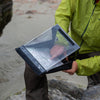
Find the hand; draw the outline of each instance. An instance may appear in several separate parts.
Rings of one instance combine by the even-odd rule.
[[[72,75],[77,71],[78,67],[77,62],[75,61],[73,61],[72,65],[72,69],[67,70],[63,70],[63,72],[65,72],[71,75]]]
[[[62,54],[65,53],[64,50],[64,46],[58,45],[56,45],[52,47],[50,51],[51,57],[51,59],[53,59]]]

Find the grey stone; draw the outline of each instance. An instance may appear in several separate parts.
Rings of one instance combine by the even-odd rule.
[[[74,84],[70,83],[60,80],[50,80],[48,81],[49,91],[49,96],[50,100],[80,100],[84,91],[84,90],[81,89],[75,86]]]
[[[100,100],[100,85],[96,85],[96,86],[91,87],[84,92],[83,95],[82,100]]]

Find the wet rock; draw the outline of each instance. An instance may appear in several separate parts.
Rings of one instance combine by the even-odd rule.
[[[50,80],[48,81],[49,91],[49,96],[50,100],[81,100],[82,95],[84,91],[84,90],[81,89],[77,87],[73,84],[63,81],[59,80]]]
[[[54,80],[48,80],[48,84],[49,88],[48,90],[49,98],[51,100],[81,100],[81,97],[83,93],[83,90],[77,87],[73,84],[60,80],[56,80],[52,79]],[[23,92],[19,92],[12,96],[7,99],[8,100],[25,100],[25,91],[21,91]]]
[[[90,88],[84,92],[82,100],[100,100],[100,85],[96,85],[98,86],[94,86]]]

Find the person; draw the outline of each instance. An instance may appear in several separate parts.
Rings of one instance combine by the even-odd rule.
[[[12,11],[13,1],[11,0],[0,0],[0,36],[1,36],[6,25],[11,21],[12,15]]]
[[[63,71],[72,75],[75,73],[78,75],[87,76],[88,76],[88,82],[89,80],[88,87],[88,88],[95,85],[100,84],[100,46],[99,42],[100,38],[99,33],[100,35],[100,27],[99,29],[100,23],[100,1],[98,0],[62,0],[56,11],[55,16],[55,23],[60,25],[66,33],[68,33],[71,37],[80,47],[79,51],[77,53],[73,54],[73,56],[68,58],[67,60],[74,59],[73,63],[72,64],[72,69],[68,70],[65,70]],[[26,100],[49,100],[48,95],[48,88],[46,75],[43,75],[39,76],[34,73],[28,64],[26,64],[25,75],[26,93]],[[54,47],[52,50],[56,51],[58,47],[56,46],[57,48]],[[71,29],[69,30],[69,25]]]

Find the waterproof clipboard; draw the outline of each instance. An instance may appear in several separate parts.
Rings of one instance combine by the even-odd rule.
[[[64,63],[63,64],[62,60],[78,50],[80,48],[75,41],[70,38],[68,34],[64,32],[64,31],[58,24],[48,29],[44,32],[42,33],[38,36],[33,39],[25,44],[17,48],[16,49],[17,52],[33,70],[35,73],[39,75],[44,74],[55,72],[59,71],[64,70],[70,69],[72,64],[72,61],[71,61]],[[64,51],[58,56],[52,59],[51,58],[50,50],[56,45],[59,45],[63,47],[64,47]],[[59,52],[61,50],[59,49],[55,52]]]

